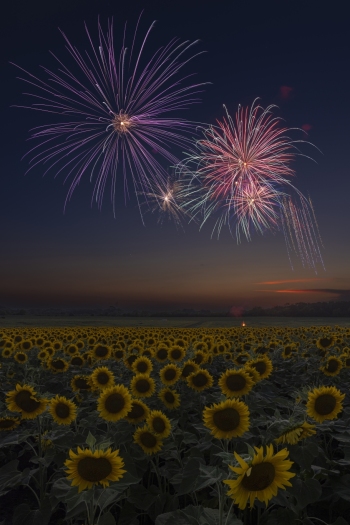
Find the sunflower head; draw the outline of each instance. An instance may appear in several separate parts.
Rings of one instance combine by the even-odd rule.
[[[179,394],[175,391],[169,388],[164,388],[159,392],[158,396],[162,401],[167,408],[171,410],[178,408],[180,405],[180,394]]]
[[[158,410],[152,410],[147,417],[146,422],[150,430],[162,438],[165,438],[169,436],[171,432],[171,425],[169,420],[165,414]]]
[[[253,507],[256,498],[267,506],[270,499],[277,494],[279,488],[284,490],[286,486],[291,486],[289,480],[296,475],[289,471],[293,463],[286,459],[289,453],[287,449],[283,449],[274,455],[273,445],[266,446],[266,455],[264,456],[263,446],[259,448],[255,447],[255,453],[251,461],[247,463],[244,459],[235,452],[234,454],[239,466],[234,467],[228,466],[238,477],[232,481],[230,479],[222,481],[230,487],[229,494],[241,510],[245,509],[249,500],[250,507]]]
[[[107,388],[111,387],[114,383],[114,376],[112,372],[106,367],[97,367],[92,373],[90,377],[91,382],[94,388],[101,390],[105,388]]]
[[[111,387],[103,389],[98,399],[97,408],[102,418],[108,421],[117,421],[125,417],[130,412],[132,404],[132,399],[128,390],[122,385],[116,385]]]
[[[155,390],[155,383],[153,379],[149,375],[145,374],[137,374],[132,378],[131,383],[131,390],[134,397],[150,397]]]
[[[219,381],[219,385],[224,395],[228,397],[239,397],[246,394],[250,392],[254,384],[253,380],[247,372],[241,369],[242,370],[228,370],[224,373],[222,375]]]
[[[130,410],[125,417],[125,418],[128,422],[136,424],[137,423],[144,420],[148,417],[149,413],[149,409],[147,405],[142,401],[139,399],[132,399],[131,409]]]
[[[147,425],[143,427],[138,428],[134,434],[133,439],[134,437],[134,442],[138,444],[143,450],[147,455],[151,455],[161,450],[162,446],[162,440],[159,435],[152,432]]]
[[[200,392],[206,389],[211,387],[213,384],[213,378],[207,370],[203,369],[199,369],[188,376],[187,381],[188,386],[194,390]]]
[[[112,482],[117,481],[122,478],[126,470],[123,469],[124,465],[124,461],[119,455],[119,450],[112,452],[111,448],[104,450],[97,450],[93,451],[89,449],[81,449],[79,446],[76,454],[71,449],[69,452],[70,459],[66,460],[65,464],[68,479],[72,480],[72,486],[77,486],[79,492],[87,488],[89,489],[96,485],[100,484],[105,488]]]
[[[57,395],[54,399],[51,400],[50,404],[49,411],[55,422],[61,425],[68,425],[76,419],[77,407],[73,402],[62,396]]]
[[[147,357],[143,355],[139,357],[132,363],[132,371],[137,374],[150,374],[153,368],[153,366],[151,360]]]
[[[249,428],[249,411],[246,404],[238,400],[230,400],[230,399],[217,404],[215,404],[211,407],[206,407],[203,412],[203,417],[204,425],[209,428],[214,436],[219,439],[229,439],[243,435]]]
[[[312,418],[318,422],[321,423],[327,419],[332,420],[337,418],[343,407],[341,402],[345,399],[345,394],[342,394],[336,387],[332,386],[327,387],[325,386],[314,389],[308,393],[308,400],[306,406],[307,414]]]

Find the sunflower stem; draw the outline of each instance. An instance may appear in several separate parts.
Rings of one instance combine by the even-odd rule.
[[[45,493],[44,490],[44,471],[43,465],[41,461],[42,457],[42,450],[41,429],[41,423],[40,416],[37,417],[38,431],[38,460],[39,466],[39,494],[40,504],[39,506],[41,510],[41,508]]]
[[[233,499],[229,508],[228,513],[226,518],[225,523],[224,525],[227,525],[228,524],[228,520],[234,503],[234,501]]]

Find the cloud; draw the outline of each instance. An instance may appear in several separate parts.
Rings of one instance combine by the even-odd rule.
[[[325,294],[334,295],[339,298],[346,299],[350,300],[350,289],[338,289],[324,288],[319,289],[292,289],[276,290],[272,290],[276,293],[280,293],[303,294]]]
[[[271,285],[289,283],[309,282],[321,281],[325,281],[325,280],[329,281],[329,279],[316,278],[312,278],[310,279],[299,279],[281,280],[271,281],[267,281],[256,283],[255,284],[267,285]]]
[[[285,100],[290,99],[293,94],[294,88],[289,86],[284,85],[279,87],[279,95],[281,99]]]

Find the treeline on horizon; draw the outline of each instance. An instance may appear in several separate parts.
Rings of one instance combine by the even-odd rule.
[[[196,310],[194,309],[159,310],[150,311],[142,309],[124,309],[114,306],[90,308],[86,307],[74,308],[14,308],[0,307],[0,316],[4,317],[7,315],[24,315],[64,317],[67,316],[96,316],[119,317],[350,317],[350,301],[340,301],[338,302],[331,301],[327,302],[285,304],[268,308],[264,308],[259,306],[248,309],[242,309],[239,315],[235,315],[228,311],[213,312],[207,309]]]

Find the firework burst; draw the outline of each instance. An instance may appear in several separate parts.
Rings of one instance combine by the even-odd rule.
[[[320,239],[317,224],[311,202],[292,184],[291,180],[295,174],[290,165],[297,154],[301,155],[295,144],[306,141],[289,139],[288,133],[292,130],[280,125],[280,119],[272,115],[273,105],[263,109],[254,101],[251,107],[245,108],[239,107],[234,121],[225,109],[227,115],[214,126],[210,126],[203,130],[203,139],[196,141],[196,146],[178,166],[178,175],[184,180],[182,194],[185,210],[194,218],[201,217],[201,228],[210,217],[217,216],[213,230],[219,236],[223,226],[227,224],[232,234],[235,229],[237,241],[240,242],[242,233],[250,241],[252,231],[263,233],[268,230],[274,232],[283,230],[290,260],[290,254],[293,249],[300,257],[303,265],[311,266],[315,271],[317,261],[323,264],[318,243]]]
[[[182,181],[174,176],[169,176],[167,180],[163,183],[155,185],[151,191],[145,193],[141,192],[140,195],[145,199],[143,203],[151,213],[157,214],[157,223],[162,224],[167,220],[173,222],[176,227],[181,227],[183,230],[183,223],[186,216],[188,215],[184,208],[184,196],[185,194]]]
[[[164,159],[174,165],[179,160],[172,151],[173,146],[186,146],[195,124],[181,118],[175,118],[171,114],[187,108],[199,100],[196,95],[203,84],[194,84],[188,81],[191,75],[180,76],[182,68],[199,53],[186,58],[194,43],[184,42],[174,39],[144,60],[146,44],[154,22],[149,28],[137,51],[136,44],[139,18],[129,51],[126,46],[126,25],[120,51],[116,52],[114,43],[113,20],[109,21],[106,35],[98,22],[98,37],[96,46],[86,26],[85,27],[91,50],[82,55],[62,32],[67,49],[73,60],[73,70],[67,66],[53,54],[59,65],[57,72],[42,67],[48,77],[45,82],[25,71],[26,77],[21,79],[37,90],[39,94],[25,93],[35,99],[31,106],[17,106],[60,115],[61,121],[31,129],[31,139],[39,142],[26,155],[31,157],[29,170],[41,163],[48,166],[44,174],[51,170],[56,175],[62,172],[71,182],[64,207],[85,174],[95,181],[92,199],[101,207],[107,181],[111,182],[111,196],[114,212],[117,174],[120,170],[123,177],[125,200],[129,194],[128,188],[130,181],[136,193],[141,190],[146,193],[151,185],[164,185],[166,171],[159,160]]]

